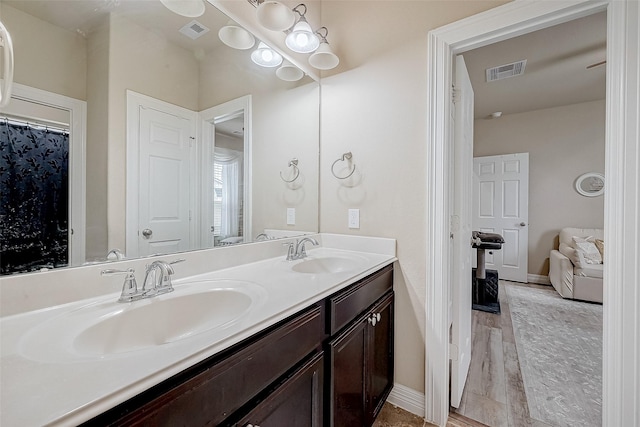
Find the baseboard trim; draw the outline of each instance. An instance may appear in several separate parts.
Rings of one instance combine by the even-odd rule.
[[[529,283],[533,283],[545,285],[551,285],[551,283],[548,276],[532,274],[527,274],[527,279]]]
[[[389,403],[399,407],[420,417],[424,418],[425,414],[425,395],[408,387],[395,383],[387,399]]]

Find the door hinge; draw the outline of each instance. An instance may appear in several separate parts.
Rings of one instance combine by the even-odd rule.
[[[461,91],[457,89],[454,87],[452,87],[452,101],[455,105],[461,98]]]
[[[189,147],[192,148],[193,146],[194,141],[195,143],[195,137],[190,136],[189,139]]]
[[[462,91],[461,91],[458,89],[453,89],[451,92],[451,100],[455,105],[462,97]]]
[[[189,210],[189,213],[188,218],[190,222],[192,219],[192,212],[193,211]]]
[[[453,343],[449,343],[449,359],[456,361],[459,359],[459,349],[457,345]]]

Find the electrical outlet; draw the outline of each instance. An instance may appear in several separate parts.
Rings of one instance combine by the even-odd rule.
[[[359,215],[359,209],[349,209],[348,212],[348,227],[351,229],[359,229],[359,224],[360,220]]]
[[[295,225],[295,218],[296,214],[295,212],[295,208],[287,208],[286,215],[287,225]]]

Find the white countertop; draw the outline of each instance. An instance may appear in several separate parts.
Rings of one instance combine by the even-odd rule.
[[[1,343],[0,354],[0,426],[76,425],[105,411],[195,364],[241,341],[395,261],[395,255],[335,249],[323,247],[307,251],[311,257],[348,255],[359,259],[359,269],[354,271],[324,274],[295,273],[290,267],[302,261],[288,262],[281,256],[195,276],[174,280],[175,294],[186,291],[193,281],[220,280],[253,282],[263,289],[254,307],[235,322],[222,328],[205,331],[178,341],[144,349],[106,356],[66,353],[60,344],[64,339],[52,336],[49,344],[43,338],[42,352],[27,339],[33,330],[54,322],[62,316],[87,305],[117,300],[119,294],[112,294],[0,318]],[[61,338],[66,331],[60,331]]]

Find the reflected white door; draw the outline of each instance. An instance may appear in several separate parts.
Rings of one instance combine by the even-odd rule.
[[[452,247],[452,266],[451,293],[452,297],[451,312],[451,356],[452,361],[451,372],[451,407],[459,407],[470,364],[471,348],[471,335],[472,293],[471,285],[472,257],[472,249],[470,245],[472,216],[469,202],[472,196],[473,136],[474,95],[463,57],[459,55],[456,59],[455,85],[454,154],[455,170],[453,180],[453,200],[451,225]]]
[[[526,283],[528,266],[528,195],[529,157],[528,153],[519,153],[498,156],[478,157],[474,159],[473,224],[474,230],[496,233],[501,234],[505,241],[501,250],[487,251],[486,256],[486,268],[498,270],[500,279]]]
[[[194,124],[193,120],[172,113],[140,106],[139,111],[140,124],[139,129],[139,217],[138,228],[139,256],[161,253],[173,253],[191,249],[190,238],[190,181],[191,141]]]

